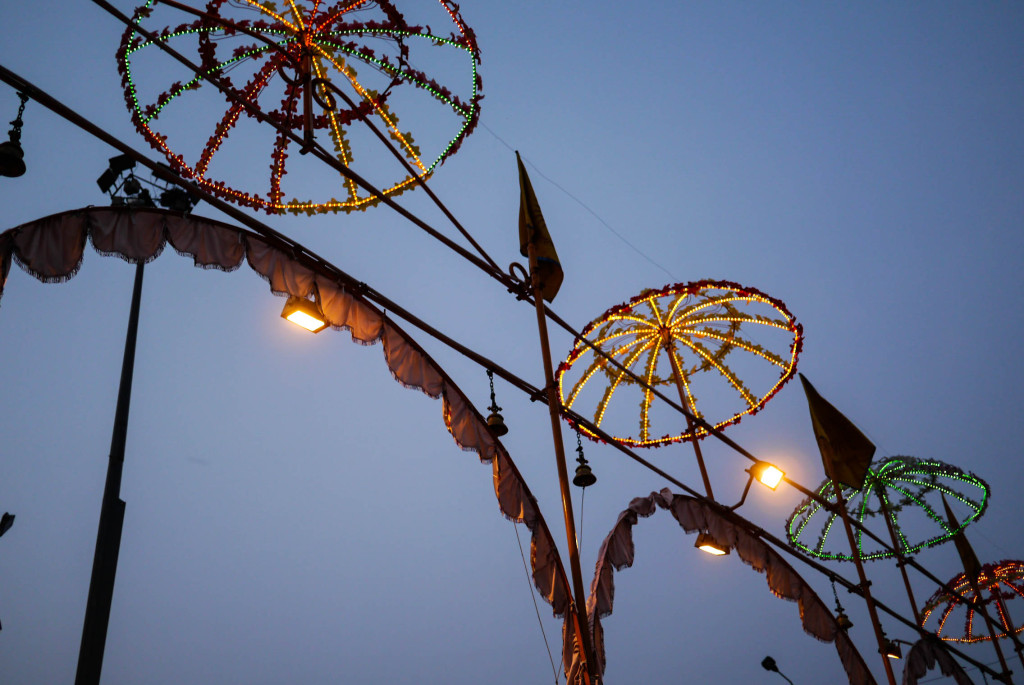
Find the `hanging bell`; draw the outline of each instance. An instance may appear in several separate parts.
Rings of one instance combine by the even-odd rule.
[[[584,488],[595,484],[597,480],[589,465],[584,463],[577,466],[574,478],[573,479],[573,484],[579,487]]]
[[[500,437],[508,433],[508,429],[500,412],[501,407],[496,404],[493,377],[493,370],[487,369],[487,375],[489,380],[490,390],[490,400],[491,404],[488,408],[491,412],[486,420],[487,426],[495,436]]]
[[[24,153],[19,143],[13,140],[8,141],[0,144],[0,176],[11,177],[18,177],[23,175],[26,171],[26,166],[24,160]]]
[[[20,177],[26,172],[26,166],[24,162],[24,153],[20,143],[23,123],[22,116],[29,97],[25,92],[19,92],[20,105],[15,120],[11,122],[12,127],[9,133],[9,141],[0,144],[0,176],[11,177]]]
[[[501,414],[495,411],[488,416],[486,420],[488,427],[495,436],[500,437],[508,433],[508,429]]]
[[[593,473],[585,457],[580,434],[578,428],[576,432],[577,442],[576,450],[578,454],[577,459],[578,464],[573,480],[573,484],[581,488],[585,488],[596,483],[596,477]]]
[[[843,607],[839,600],[834,578],[831,579],[831,584],[836,604],[835,606],[836,612],[836,622],[839,628],[845,631],[853,627],[853,623],[850,618],[846,615]]]

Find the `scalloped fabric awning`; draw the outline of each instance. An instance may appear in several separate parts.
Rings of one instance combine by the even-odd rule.
[[[644,497],[635,498],[620,515],[600,548],[588,602],[588,612],[594,637],[598,673],[604,673],[605,655],[601,618],[612,614],[614,599],[614,571],[632,566],[635,554],[632,529],[639,519],[651,516],[659,507],[668,510],[686,532],[708,531],[716,539],[736,550],[742,561],[757,571],[765,574],[770,591],[778,597],[797,602],[802,626],[805,632],[822,641],[833,642],[852,685],[869,685],[875,682],[862,657],[845,632],[839,628],[833,615],[815,592],[782,556],[762,540],[700,500],[664,489]]]
[[[89,239],[98,252],[134,263],[153,261],[168,243],[180,254],[191,257],[197,267],[233,271],[244,262],[268,282],[273,293],[306,297],[317,289],[325,318],[334,329],[350,331],[354,341],[368,345],[382,341],[386,363],[394,378],[406,387],[418,389],[434,399],[442,398],[444,424],[462,450],[475,452],[481,461],[491,463],[494,489],[501,513],[512,521],[525,524],[531,532],[531,564],[534,584],[556,616],[566,617],[571,590],[553,538],[531,492],[507,451],[488,429],[485,420],[438,364],[407,334],[358,293],[348,289],[340,279],[306,265],[274,245],[263,236],[210,219],[182,215],[163,210],[103,207],[78,209],[45,217],[0,233],[0,298],[13,261],[39,280],[53,283],[67,281],[76,274],[82,262],[85,245]]]

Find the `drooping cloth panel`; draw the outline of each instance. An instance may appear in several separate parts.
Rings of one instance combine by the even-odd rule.
[[[822,641],[833,642],[852,685],[870,685],[876,683],[863,659],[845,632],[839,628],[833,615],[814,591],[782,556],[757,536],[731,521],[700,500],[664,489],[644,497],[634,499],[621,514],[600,548],[587,606],[594,640],[598,673],[604,673],[605,657],[601,619],[612,613],[614,601],[614,571],[632,566],[635,553],[632,529],[640,517],[650,517],[659,507],[669,511],[687,533],[707,530],[715,539],[733,548],[743,562],[765,575],[770,591],[777,596],[797,602],[802,626],[805,632]]]
[[[941,674],[947,676],[952,676],[958,685],[973,685],[973,681],[969,678],[964,670],[953,658],[939,639],[934,636],[924,636],[914,644],[907,655],[903,673],[902,685],[917,685],[921,677],[938,664]]]
[[[533,496],[507,451],[487,428],[485,420],[438,364],[407,334],[358,293],[347,290],[343,281],[300,262],[261,236],[214,220],[156,209],[83,208],[49,216],[0,233],[0,298],[13,260],[34,277],[45,282],[63,282],[74,276],[80,267],[87,239],[100,254],[117,256],[131,263],[148,262],[159,256],[168,242],[181,255],[191,257],[197,267],[233,271],[245,262],[269,283],[273,293],[308,297],[316,288],[325,318],[334,329],[350,331],[353,340],[366,345],[382,342],[386,363],[394,378],[406,387],[418,389],[434,399],[442,398],[444,423],[459,446],[491,464],[495,492],[501,513],[514,522],[525,524],[531,532],[531,564],[534,583],[543,598],[551,605],[555,616],[565,617],[571,593],[554,541]]]

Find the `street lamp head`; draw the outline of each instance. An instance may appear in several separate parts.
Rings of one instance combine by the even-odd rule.
[[[317,306],[308,299],[293,296],[289,296],[281,315],[285,319],[314,333],[318,333],[327,327],[327,322]]]
[[[751,472],[757,480],[770,489],[775,490],[785,475],[783,471],[771,464],[763,461],[759,461],[751,468]]]
[[[714,556],[720,556],[730,554],[729,546],[721,543],[709,533],[705,532],[701,532],[698,537],[695,543],[695,547]]]
[[[902,651],[900,646],[897,641],[885,638],[883,633],[883,646],[879,651],[888,658],[895,660],[902,658]]]

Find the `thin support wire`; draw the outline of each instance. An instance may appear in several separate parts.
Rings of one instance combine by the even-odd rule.
[[[559,684],[560,675],[554,662],[550,647],[539,611],[535,593],[530,577],[529,569],[526,560],[515,520],[511,522],[515,532],[524,568],[526,575],[531,598],[533,603],[540,628],[555,679],[555,685]]]
[[[537,174],[543,178],[589,213],[610,232],[623,243],[651,264],[662,271],[674,280],[679,280],[678,277],[632,243],[614,228],[601,216],[589,206],[543,172],[527,158],[525,162],[534,169]],[[481,121],[478,125],[489,132],[494,138],[511,151],[515,149],[510,145],[491,128]]]
[[[582,488],[582,491],[580,501],[580,517],[579,515],[580,524],[579,529],[580,527],[578,546],[582,548],[583,543],[584,525],[584,504],[586,488]]]
[[[582,549],[583,541],[583,528],[584,504],[586,485],[580,487],[582,491],[580,501],[579,521],[580,521],[578,538],[577,539],[577,545],[578,549]],[[581,466],[587,465],[587,461],[584,455],[584,451],[581,440],[581,434],[578,428],[576,429],[577,445],[576,450],[578,454],[577,461]]]

